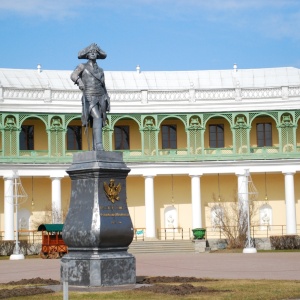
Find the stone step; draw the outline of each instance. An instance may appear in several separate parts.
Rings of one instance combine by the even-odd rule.
[[[133,253],[131,254],[138,253],[160,253],[181,252],[195,252],[195,248],[194,243],[190,240],[181,240],[179,241],[133,241],[129,247],[128,252]]]

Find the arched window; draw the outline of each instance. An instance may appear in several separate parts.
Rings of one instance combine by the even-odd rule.
[[[213,124],[209,125],[209,147],[212,148],[224,148],[224,124]]]
[[[32,125],[23,125],[21,126],[20,139],[20,150],[34,150],[34,126]]]
[[[67,128],[67,150],[82,150],[82,126],[76,125],[69,125]]]
[[[162,125],[162,149],[176,149],[177,147],[177,127],[174,123],[173,125]]]
[[[121,125],[119,126],[115,126],[114,129],[115,147],[116,150],[126,150],[130,149],[130,138],[129,140],[130,135],[129,126],[125,125]]]
[[[257,136],[257,146],[260,147],[271,146],[273,145],[272,140],[272,124],[270,123],[258,123],[256,124]]]

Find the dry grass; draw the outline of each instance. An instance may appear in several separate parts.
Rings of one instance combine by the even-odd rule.
[[[215,292],[205,293],[205,292],[183,296],[178,296],[142,291],[136,289],[127,291],[111,292],[88,293],[74,292],[69,292],[69,299],[90,299],[113,300],[141,300],[139,299],[156,300],[160,299],[167,300],[183,299],[186,300],[190,299],[217,300],[262,300],[270,300],[295,299],[300,298],[300,281],[282,281],[260,280],[217,280],[215,281],[210,281],[193,283],[194,286],[203,286],[217,291]],[[24,299],[41,300],[56,300],[64,298],[62,292],[55,293],[22,297],[8,298],[19,300]],[[2,285],[0,288],[0,295],[1,293],[1,289],[8,287]]]

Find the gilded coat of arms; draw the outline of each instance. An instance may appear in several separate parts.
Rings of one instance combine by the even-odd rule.
[[[115,181],[114,179],[110,179],[110,181],[108,185],[105,181],[104,184],[104,190],[108,199],[113,203],[120,200],[119,195],[119,194],[121,190],[121,186],[120,182],[117,186],[115,183]]]

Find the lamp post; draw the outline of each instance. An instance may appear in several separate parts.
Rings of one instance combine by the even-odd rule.
[[[250,224],[251,226],[250,219],[250,201],[253,201],[253,197],[256,197],[258,193],[252,181],[252,179],[248,169],[245,169],[245,175],[242,190],[242,194],[245,194],[242,196],[243,206],[242,208],[243,210],[242,216],[245,212],[246,213],[247,223],[247,236],[246,240],[245,247],[243,250],[243,253],[257,253],[257,251],[255,247],[254,246],[253,241],[251,238],[251,229]]]

